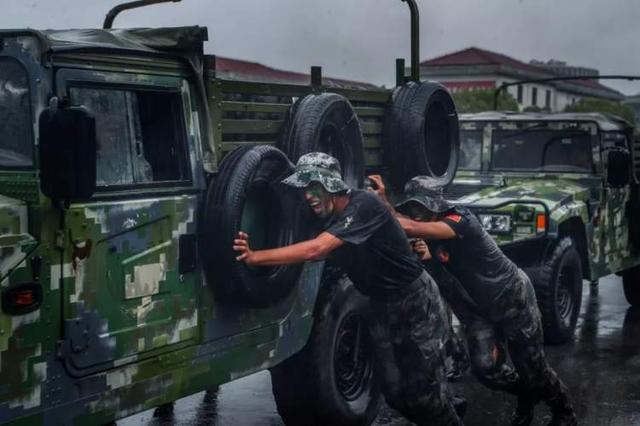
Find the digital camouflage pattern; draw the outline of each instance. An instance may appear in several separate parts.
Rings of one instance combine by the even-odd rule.
[[[371,333],[382,374],[384,395],[389,405],[403,414],[406,418],[419,425],[462,425],[455,411],[451,392],[448,385],[445,373],[445,346],[449,340],[447,315],[434,280],[425,272],[411,287],[411,290],[389,298],[385,301],[371,300],[371,316],[370,321]]]
[[[302,155],[299,159],[296,164],[294,173],[290,176],[283,180],[283,184],[299,188],[304,188],[313,182],[319,182],[329,193],[335,193],[345,191],[349,189],[342,179],[341,172],[341,168],[338,160],[327,154],[322,152],[312,152]]]
[[[443,194],[443,190],[436,180],[428,176],[416,176],[409,180],[405,185],[404,192],[405,198],[395,206],[401,210],[410,202],[416,202],[420,204],[428,210],[434,213],[442,213],[455,207],[445,199]]]
[[[520,280],[507,285],[507,291],[497,299],[489,312],[482,316],[470,311],[460,313],[465,320],[463,327],[466,336],[473,371],[480,381],[491,389],[505,391],[518,396],[520,401],[534,405],[544,400],[554,412],[572,412],[566,388],[546,361],[544,354],[542,323],[533,287],[526,274],[520,271]],[[508,358],[512,361],[513,367],[507,362]]]
[[[631,184],[620,188],[612,187],[606,183],[607,153],[611,148],[603,139],[604,132],[622,133],[625,127],[617,120],[598,114],[517,114],[483,113],[460,116],[461,130],[478,131],[482,134],[482,165],[480,169],[459,171],[453,183],[447,190],[447,196],[452,202],[470,207],[475,213],[488,214],[508,214],[511,218],[511,232],[492,234],[503,249],[508,248],[511,243],[544,238],[552,240],[562,234],[579,229],[579,233],[570,235],[585,247],[584,257],[591,280],[630,268],[640,263],[640,247],[632,247],[629,242],[629,203],[633,190],[637,194],[640,189],[638,185]],[[544,127],[557,130],[568,129],[578,129],[593,136],[595,141],[592,148],[593,173],[532,172],[528,171],[510,172],[490,171],[492,133],[496,129],[509,130],[520,129],[525,126]],[[536,225],[539,214],[544,217],[545,227],[540,228]]]
[[[191,248],[199,229],[198,214],[206,184],[203,171],[213,143],[206,135],[205,93],[198,91],[198,77],[182,58],[118,41],[124,30],[84,32],[81,42],[76,33],[41,33],[30,31],[1,31],[2,45],[0,61],[17,61],[27,77],[31,112],[26,121],[35,124],[27,143],[34,145],[38,135],[37,117],[48,105],[52,92],[65,97],[66,79],[127,85],[141,84],[161,90],[171,89],[180,96],[191,180],[168,190],[152,186],[114,191],[86,202],[72,202],[63,210],[42,194],[36,165],[19,169],[0,166],[0,285],[4,296],[23,285],[35,285],[42,291],[42,303],[31,312],[13,315],[2,309],[0,318],[0,423],[25,424],[102,424],[271,367],[302,349],[309,336],[322,268],[321,262],[305,265],[296,287],[286,298],[263,309],[218,302],[202,274],[202,265],[182,266],[181,251]],[[162,43],[169,42],[179,29],[157,33]],[[57,92],[53,89],[54,74],[58,77]],[[10,82],[0,81],[0,87],[13,87]],[[0,107],[0,122],[6,112]],[[92,54],[83,49],[96,47]],[[196,49],[185,48],[190,55]]]

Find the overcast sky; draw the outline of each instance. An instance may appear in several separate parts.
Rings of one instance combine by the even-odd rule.
[[[399,0],[184,0],[180,3],[155,5],[135,11],[124,12],[115,22],[115,27],[203,25],[208,27],[210,39],[205,48],[208,53],[255,61],[279,68],[307,72],[310,65],[321,65],[325,76],[339,77],[390,85],[394,80],[395,57],[405,57],[409,63],[410,42],[408,6]],[[521,60],[554,58],[571,64],[598,68],[602,74],[640,74],[640,0],[417,0],[421,11],[421,60],[471,46],[475,46],[503,53]],[[63,28],[100,27],[107,11],[120,1],[108,0],[1,0],[0,28]],[[640,93],[640,82],[605,82],[628,94]]]

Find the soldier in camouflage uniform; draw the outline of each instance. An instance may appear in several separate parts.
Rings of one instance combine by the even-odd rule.
[[[532,422],[534,406],[543,399],[549,405],[553,414],[551,425],[576,425],[577,421],[565,387],[544,357],[542,325],[533,287],[527,275],[507,258],[469,210],[453,206],[444,199],[441,189],[430,178],[418,177],[408,182],[405,188],[406,198],[395,207],[405,216],[398,220],[409,236],[428,240],[434,257],[444,266],[444,270],[436,277],[445,297],[464,326],[473,369],[480,381],[490,388],[509,392],[518,396],[518,405],[513,421],[513,425],[527,425]],[[507,346],[514,368],[507,364]],[[378,192],[384,198],[384,186]]]
[[[371,299],[373,324],[371,330],[384,383],[382,388],[388,403],[417,425],[461,425],[445,378],[443,348],[447,338],[446,318],[436,285],[412,252],[402,228],[382,201],[373,193],[348,187],[342,180],[338,161],[325,153],[310,153],[300,157],[294,174],[283,181],[286,185],[303,189],[305,198],[314,213],[324,221],[324,231],[314,239],[275,249],[254,251],[250,249],[247,234],[241,232],[234,242],[234,249],[238,254],[237,259],[251,265],[278,265],[296,263],[326,258],[333,252],[338,252],[346,271],[356,287]]]
[[[464,340],[454,329],[452,323],[452,310],[448,302],[448,298],[445,296],[450,287],[444,278],[445,271],[440,263],[432,257],[427,245],[424,239],[410,239],[412,248],[429,274],[434,278],[440,292],[447,316],[447,325],[449,337],[445,349],[446,357],[445,359],[447,378],[454,381],[460,379],[468,369],[470,365],[470,361]]]

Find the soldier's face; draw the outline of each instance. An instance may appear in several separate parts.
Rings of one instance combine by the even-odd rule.
[[[304,195],[305,199],[315,214],[321,218],[326,218],[332,215],[334,210],[334,204],[332,195],[324,189],[324,188],[320,183],[314,182],[304,189]]]
[[[424,222],[431,222],[437,220],[437,215],[430,211],[420,204],[416,202],[411,202],[408,208],[408,213],[409,217],[415,221]]]

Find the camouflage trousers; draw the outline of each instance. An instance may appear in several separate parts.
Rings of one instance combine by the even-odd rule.
[[[532,406],[542,400],[546,401],[553,411],[568,409],[571,405],[568,398],[567,389],[547,362],[544,354],[541,318],[532,284],[524,272],[520,271],[520,280],[510,284],[506,291],[493,304],[485,316],[480,316],[469,312],[465,313],[463,325],[467,339],[472,368],[475,374],[481,382],[491,389],[506,391],[518,396],[520,404]],[[507,353],[513,363],[513,367],[507,363]]]
[[[383,384],[383,391],[388,404],[417,425],[463,425],[454,408],[452,397],[445,375],[444,355],[444,347],[448,338],[447,318],[436,284],[425,271],[418,280],[412,284],[412,290],[389,298],[385,301],[371,300],[371,332],[376,352],[377,363]]]

